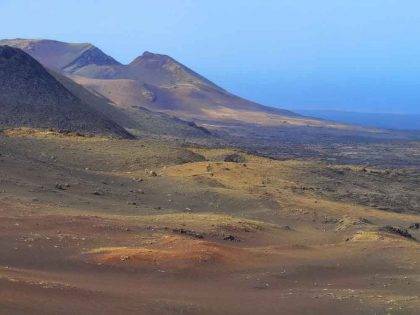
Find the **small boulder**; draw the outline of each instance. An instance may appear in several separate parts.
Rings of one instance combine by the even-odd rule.
[[[56,183],[55,186],[56,189],[61,190],[65,190],[66,187],[69,187],[69,185],[67,186],[64,184]]]
[[[240,242],[240,239],[236,237],[233,235],[227,235],[223,237],[223,240],[228,241],[236,242]]]
[[[245,157],[237,153],[233,153],[233,154],[226,155],[224,158],[224,162],[244,163],[246,162]]]
[[[417,222],[412,224],[409,226],[409,229],[415,230],[420,229],[420,223]]]

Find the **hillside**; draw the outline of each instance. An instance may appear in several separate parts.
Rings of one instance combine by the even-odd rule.
[[[208,140],[212,137],[209,131],[190,122],[179,119],[163,113],[153,112],[145,108],[136,106],[127,108],[123,110],[114,103],[99,93],[94,91],[90,91],[69,78],[55,71],[51,71],[51,74],[67,88],[72,93],[99,112],[110,118],[134,134],[141,136],[151,136],[193,140],[196,141]]]
[[[344,146],[354,143],[419,139],[419,134],[403,131],[399,132],[359,126],[302,116],[289,111],[265,106],[243,99],[230,93],[168,56],[146,52],[127,65],[121,64],[92,45],[88,44],[72,44],[47,40],[26,40],[19,39],[0,41],[22,48],[52,70],[57,78],[70,90],[81,97],[77,92],[81,86],[91,91],[89,98],[94,107],[136,135],[148,135],[190,140],[209,145],[227,144],[252,152],[278,158],[305,156],[319,157],[333,146]],[[92,94],[96,97],[93,101]]]
[[[246,123],[275,126],[279,126],[289,123],[296,125],[326,125],[322,121],[304,118],[289,111],[264,106],[241,98],[226,91],[172,58],[168,56],[146,52],[127,65],[123,65],[90,44],[72,44],[47,40],[14,39],[0,41],[0,43],[11,45],[21,48],[47,67],[62,73],[95,92],[99,92],[122,109],[127,110],[133,107],[144,107],[153,111],[159,111],[185,119],[199,121],[219,121],[232,123]]]
[[[46,68],[24,51],[7,46],[0,47],[0,314],[36,314],[237,315],[308,314],[343,315],[366,314],[419,314],[420,306],[420,141],[408,138],[406,133],[340,125],[258,105],[232,95],[168,57],[147,53],[128,66],[118,64],[89,46],[51,43],[55,50],[49,59],[37,43],[23,42],[51,67]],[[108,135],[112,137],[83,136],[79,133]],[[49,128],[70,130],[78,133],[57,132]],[[176,117],[187,117],[199,123],[185,121]],[[130,135],[122,127],[138,137],[130,141]]]
[[[179,147],[172,141],[141,139],[134,141],[58,135],[51,132],[34,132],[8,131],[0,134],[0,314],[72,314],[201,315],[228,314],[237,315],[308,314],[343,315],[366,314],[420,314],[420,268],[420,218],[419,169],[372,167],[319,162],[312,159],[276,160],[254,156],[237,150]],[[386,153],[405,163],[419,163],[420,142],[402,148],[388,146]],[[367,156],[355,147],[344,149],[359,156]],[[383,155],[372,146],[366,147],[376,155]]]
[[[59,82],[40,64],[30,56],[21,50],[7,46],[0,46],[0,127],[18,127],[51,128],[93,134],[97,134],[129,138],[133,137],[127,131],[111,120],[102,115],[76,97]]]

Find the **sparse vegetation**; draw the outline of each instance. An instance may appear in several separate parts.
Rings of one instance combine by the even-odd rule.
[[[344,125],[299,116],[287,111],[266,107],[234,96],[168,56],[146,52],[128,65],[123,65],[90,44],[69,44],[55,41],[19,39],[5,42],[27,51],[51,71],[20,50],[0,45],[0,314],[262,314],[418,314],[420,309],[419,283],[420,145],[418,133],[395,132]]]
[[[385,309],[395,294],[399,294],[398,306],[409,311],[419,307],[418,299],[410,299],[418,287],[415,278],[418,271],[418,230],[413,222],[418,222],[418,210],[413,202],[412,211],[396,211],[391,207],[384,209],[359,201],[360,188],[383,194],[382,203],[391,192],[382,178],[393,178],[396,185],[417,189],[415,178],[402,170],[390,172],[383,168],[333,164],[310,160],[274,160],[226,148],[218,149],[181,147],[176,143],[150,139],[126,141],[34,130],[4,130],[0,135],[0,222],[1,286],[14,294],[14,300],[28,309],[34,309],[21,294],[23,287],[28,296],[39,296],[41,288],[48,287],[49,300],[37,301],[43,310],[56,310],[55,303],[64,292],[72,292],[70,310],[89,310],[83,301],[85,292],[89,292],[89,300],[105,305],[114,312],[125,304],[137,308],[136,299],[142,297],[146,314],[150,309],[155,297],[186,299],[202,307],[210,307],[206,299],[210,296],[223,300],[223,309],[232,309],[231,298],[257,294],[266,302],[268,313],[278,312],[278,295],[289,302],[303,299],[312,305],[315,294],[318,302],[335,303],[340,310],[342,298],[351,305],[368,311]],[[234,154],[241,156],[240,163],[224,162],[225,157]],[[184,291],[162,289],[170,285],[177,289],[182,280]],[[219,294],[213,287],[222,287],[230,292]],[[372,289],[384,299],[378,300],[371,297]],[[257,311],[251,303],[243,302],[248,310]],[[291,310],[301,313],[302,307],[297,303]],[[150,296],[145,299],[141,287],[145,288]],[[351,282],[343,281],[343,275],[353,278]],[[203,299],[197,295],[197,289],[207,297]],[[337,192],[348,191],[344,199]]]

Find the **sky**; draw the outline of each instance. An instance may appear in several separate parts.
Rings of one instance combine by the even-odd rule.
[[[145,51],[168,54],[231,92],[266,105],[292,109],[329,109],[365,112],[420,113],[420,1],[414,0],[198,0],[71,0],[0,0],[0,38],[44,38],[75,42],[90,42],[121,62],[127,63]]]

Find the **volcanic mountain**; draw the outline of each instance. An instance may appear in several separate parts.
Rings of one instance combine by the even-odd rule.
[[[285,124],[323,126],[327,123],[313,119],[308,119],[286,110],[277,109],[261,105],[241,98],[230,93],[168,56],[146,52],[127,65],[121,64],[91,44],[73,44],[47,40],[13,39],[15,40],[1,40],[0,44],[5,44],[20,48],[25,51],[47,67],[69,77],[92,91],[99,93],[110,100],[128,114],[133,115],[141,108],[166,113],[180,118],[202,122],[247,123],[268,126],[276,126]]]
[[[132,137],[125,129],[84,103],[69,91],[46,70],[43,66],[30,56],[21,50],[7,46],[0,46],[0,127],[16,127],[51,128],[93,134],[100,134],[125,138]]]
[[[121,126],[140,135],[167,136],[180,138],[206,138],[210,135],[208,131],[190,122],[173,117],[163,113],[152,112],[146,108],[138,107],[129,111],[123,111],[110,100],[94,91],[90,91],[64,75],[63,65],[65,59],[71,57],[73,70],[79,67],[84,59],[92,57],[93,62],[99,63],[103,62],[116,63],[110,58],[91,46],[82,44],[78,45],[51,42],[40,50],[26,42],[18,42],[17,48],[2,45],[1,73],[0,82],[2,82],[0,99],[2,107],[0,125],[17,127],[26,126],[39,128],[44,127],[77,131],[96,134],[101,133],[126,137],[131,137]],[[20,49],[21,48],[32,53],[49,68],[45,69],[42,65]],[[56,57],[52,51],[56,52],[60,56]],[[65,50],[73,53],[64,54]],[[75,57],[79,62],[73,62]]]

